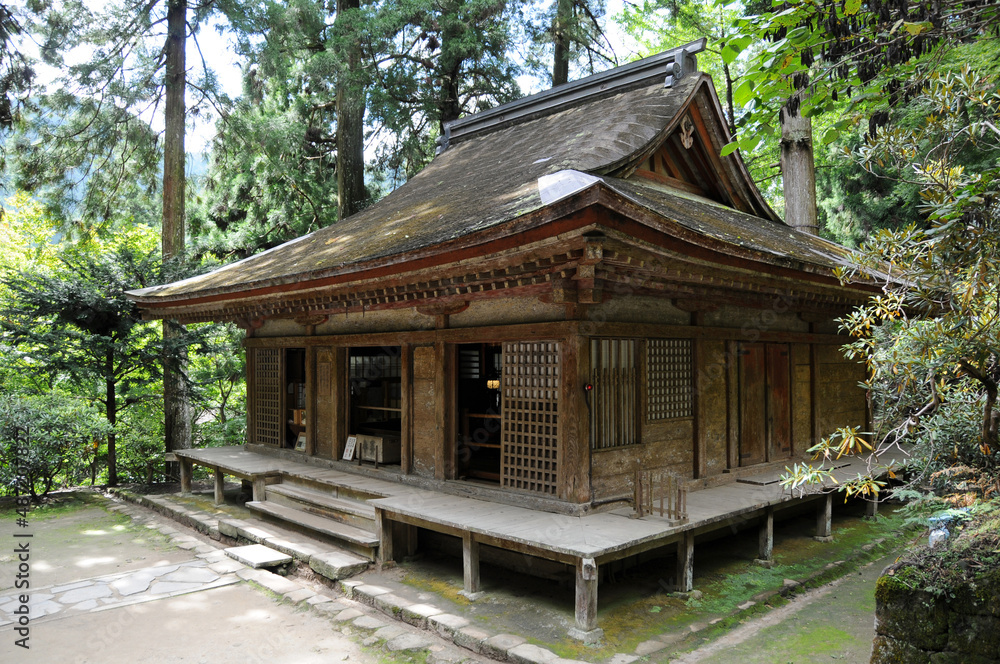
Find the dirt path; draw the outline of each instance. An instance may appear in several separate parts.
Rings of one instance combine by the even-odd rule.
[[[897,557],[893,554],[869,564],[857,571],[832,583],[796,597],[786,605],[749,621],[710,643],[681,657],[670,660],[671,664],[775,664],[809,664],[821,662],[842,661],[858,664],[869,660],[874,629],[874,586],[880,572]]]

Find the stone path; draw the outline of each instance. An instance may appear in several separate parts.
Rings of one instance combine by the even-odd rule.
[[[87,579],[53,587],[33,589],[30,594],[29,610],[33,623],[58,615],[84,611],[97,612],[219,587],[240,582],[239,577],[232,573],[243,566],[234,561],[220,560],[210,563],[207,559],[220,557],[214,553],[197,554],[204,559],[180,564],[159,566]],[[21,606],[15,594],[0,597],[0,627],[13,623],[18,619],[13,612]]]
[[[253,569],[226,555],[227,545],[196,534],[135,504],[111,503],[110,510],[130,516],[134,525],[158,531],[169,538],[169,543],[191,553],[189,560],[164,562],[86,578],[61,577],[67,581],[52,586],[30,588],[31,649],[25,650],[14,646],[19,599],[14,589],[4,590],[0,600],[0,661],[13,663],[90,662],[121,662],[159,664],[171,662],[302,664],[349,660],[365,664],[416,656],[432,664],[479,664],[483,658],[445,641],[435,633],[400,622],[375,617],[375,611],[356,600],[340,596],[337,590],[304,578],[289,578],[261,569]],[[382,647],[384,656],[362,651],[362,646]],[[42,532],[36,532],[36,541],[43,541]],[[151,559],[165,557],[159,550]]]

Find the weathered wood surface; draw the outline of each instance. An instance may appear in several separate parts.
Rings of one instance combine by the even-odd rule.
[[[741,481],[689,492],[687,499],[688,522],[680,525],[654,515],[635,520],[631,508],[582,516],[551,513],[436,492],[403,484],[246,451],[241,446],[178,451],[178,457],[241,477],[263,476],[283,473],[296,478],[373,496],[368,502],[380,510],[385,518],[460,536],[465,532],[474,533],[476,541],[558,561],[592,558],[600,564],[676,542],[685,531],[700,533],[729,527],[732,518],[762,514],[767,507],[789,505],[800,500],[783,491],[778,483],[752,484]],[[865,467],[862,459],[844,459],[835,474],[840,481],[853,477]],[[783,471],[774,469],[765,477],[775,480]]]

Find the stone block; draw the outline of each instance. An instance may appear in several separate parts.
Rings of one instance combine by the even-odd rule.
[[[352,624],[361,629],[372,630],[376,630],[386,626],[388,623],[381,619],[366,615],[362,615],[355,619]]]
[[[426,628],[428,618],[435,615],[442,613],[441,609],[427,604],[413,604],[403,607],[401,616],[404,621],[410,624],[422,629]]]
[[[551,651],[533,644],[523,643],[508,649],[507,654],[507,659],[515,664],[550,664],[559,657]]]
[[[386,648],[391,651],[396,651],[419,650],[425,648],[431,644],[431,640],[422,634],[410,633],[405,633],[389,640],[386,644]]]
[[[396,617],[400,616],[404,608],[408,607],[411,603],[407,600],[392,593],[384,593],[373,598],[373,606],[386,614]]]
[[[460,616],[449,614],[437,614],[428,618],[428,622],[429,628],[435,631],[444,638],[453,639],[456,631],[462,629],[470,624],[469,620]]]
[[[526,642],[525,638],[517,635],[509,634],[498,634],[483,641],[481,654],[499,660],[506,660],[508,650]]]
[[[453,638],[456,645],[470,650],[477,653],[481,653],[483,643],[493,635],[472,626],[466,626],[454,632]]]
[[[309,566],[317,573],[331,580],[339,580],[348,578],[365,570],[368,566],[368,561],[353,555],[342,552],[327,552],[314,554],[309,560]]]
[[[260,544],[238,547],[225,548],[226,555],[251,568],[268,568],[292,563],[292,557]]]

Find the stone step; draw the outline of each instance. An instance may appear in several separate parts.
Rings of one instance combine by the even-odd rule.
[[[355,527],[371,531],[375,530],[375,510],[373,506],[352,500],[335,497],[328,492],[293,484],[276,484],[266,487],[266,500],[289,507],[332,519]]]
[[[380,543],[375,533],[301,510],[267,501],[253,501],[245,504],[247,508],[257,513],[309,534],[316,535],[336,543],[371,560],[375,560],[375,551]]]

